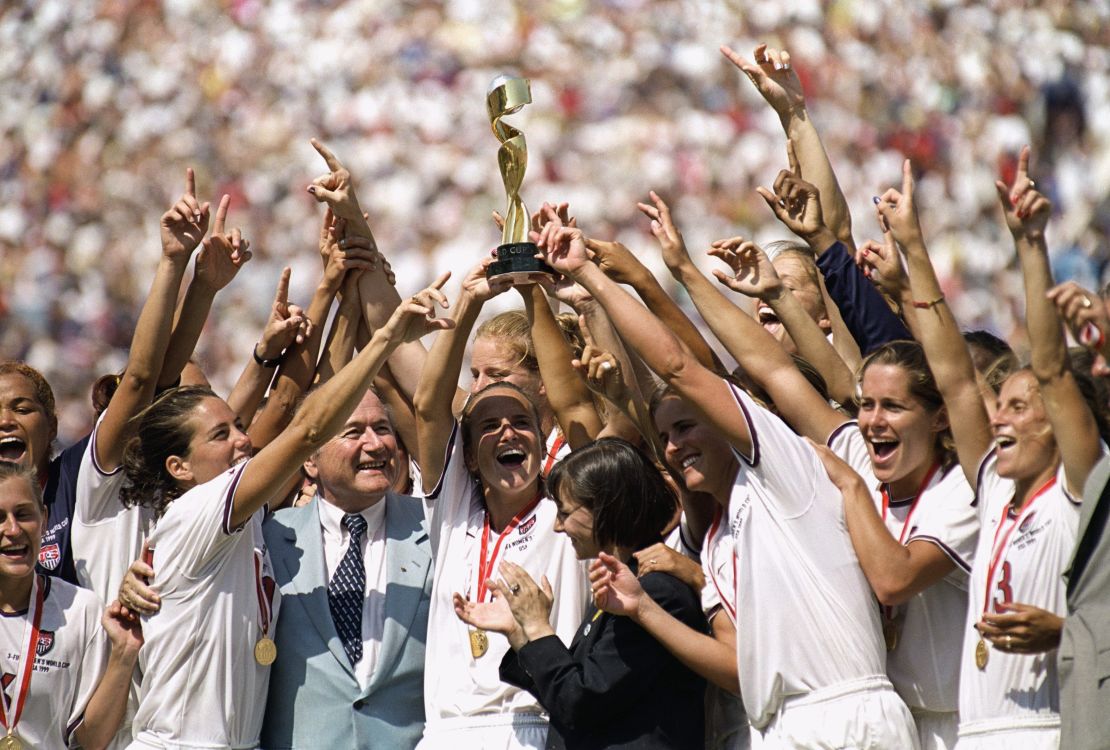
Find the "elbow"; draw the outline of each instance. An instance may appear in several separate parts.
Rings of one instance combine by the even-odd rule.
[[[891,579],[875,581],[872,586],[874,594],[881,605],[889,607],[899,606],[906,603],[917,593],[912,587],[909,582]]]
[[[663,381],[680,390],[683,382],[689,376],[694,364],[692,356],[675,340],[673,339],[665,344],[665,350],[658,361],[659,366],[656,372]]]

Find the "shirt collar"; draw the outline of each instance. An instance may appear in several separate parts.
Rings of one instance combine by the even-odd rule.
[[[343,538],[348,532],[342,525],[342,520],[346,512],[327,501],[319,492],[316,497],[322,527],[326,534]],[[386,505],[386,497],[385,497],[359,513],[367,521],[367,538],[372,538],[380,527],[384,520]]]

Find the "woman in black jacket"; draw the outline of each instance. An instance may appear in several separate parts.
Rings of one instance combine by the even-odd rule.
[[[704,683],[631,619],[607,614],[591,605],[569,648],[556,635],[549,622],[552,589],[545,578],[538,585],[521,567],[505,562],[499,568],[501,579],[488,583],[497,594],[492,603],[475,604],[456,594],[455,607],[460,618],[476,627],[506,634],[512,647],[499,666],[502,679],[533,693],[551,717],[547,748],[704,748]],[[634,552],[657,543],[676,512],[676,498],[648,457],[627,441],[607,437],[575,451],[556,465],[546,483],[559,508],[555,529],[569,536],[580,560],[593,559],[603,551],[635,567]],[[668,573],[650,572],[639,580],[645,591],[669,613],[694,629],[707,630],[698,594]]]

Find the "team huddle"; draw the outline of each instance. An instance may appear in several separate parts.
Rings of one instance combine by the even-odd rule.
[[[653,191],[640,205],[668,269],[705,322],[695,325],[641,261],[621,243],[589,237],[565,204],[546,204],[531,217],[530,239],[553,273],[510,279],[481,258],[448,298],[449,273],[409,297],[375,240],[351,174],[323,143],[312,141],[329,170],[306,188],[323,209],[318,241],[323,270],[307,307],[289,302],[290,269],[278,280],[269,320],[231,393],[216,394],[193,355],[214,299],[251,259],[250,241],[229,223],[229,199],[202,201],[191,169],[182,195],[160,219],[162,254],[133,333],[126,368],[91,385],[96,424],[88,437],[52,456],[59,420],[50,383],[25,362],[0,361],[0,632],[4,640],[0,748],[767,748],[1041,748],[1105,746],[1094,716],[1086,729],[1061,710],[1062,677],[1098,652],[1095,642],[1068,636],[1073,557],[1102,488],[1084,489],[1105,461],[1110,393],[1090,372],[1110,330],[1102,298],[1069,283],[1054,287],[1044,233],[1052,207],[1030,176],[1027,148],[1012,179],[995,186],[1024,280],[1031,363],[1023,367],[1005,342],[984,331],[962,333],[936,278],[915,201],[913,164],[906,160],[899,185],[874,199],[881,242],[855,243],[848,208],[786,52],[759,46],[752,61],[721,48],[781,118],[786,166],[760,195],[792,239],[763,249],[744,236],[715,241],[707,252],[724,264],[708,278],[693,260],[666,202]],[[520,295],[519,309],[483,317],[483,306],[497,295]],[[1068,351],[1066,329],[1087,347]],[[739,365],[728,372],[714,347]]]

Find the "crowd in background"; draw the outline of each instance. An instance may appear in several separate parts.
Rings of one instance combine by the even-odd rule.
[[[443,270],[466,271],[478,249],[499,242],[489,213],[505,201],[483,99],[490,80],[507,69],[531,77],[533,103],[512,120],[527,134],[530,161],[522,192],[531,209],[548,199],[568,200],[594,237],[619,236],[635,250],[652,242],[634,207],[648,185],[669,198],[695,252],[736,229],[762,243],[783,236],[752,187],[769,184],[784,160],[777,119],[715,50],[722,40],[745,52],[759,40],[790,48],[853,214],[866,217],[879,185],[897,181],[903,153],[920,166],[933,259],[958,319],[968,327],[988,328],[1023,349],[1021,287],[1008,238],[995,218],[994,176],[1008,178],[1021,143],[1032,143],[1040,186],[1055,204],[1052,251],[1056,275],[1095,289],[1106,280],[1110,142],[1095,124],[1110,116],[1110,7],[1099,0],[901,2],[570,0],[542,3],[235,0],[229,2],[112,0],[76,4],[45,0],[5,5],[0,20],[0,349],[43,370],[59,395],[61,445],[85,433],[93,418],[86,405],[88,374],[121,370],[147,280],[158,256],[157,223],[185,164],[194,165],[204,194],[231,194],[232,210],[253,241],[254,266],[217,304],[198,353],[215,385],[227,392],[269,309],[273,280],[285,264],[293,265],[291,297],[307,303],[314,280],[314,200],[294,187],[317,168],[307,137],[318,134],[347,157],[384,252],[413,289]]]

